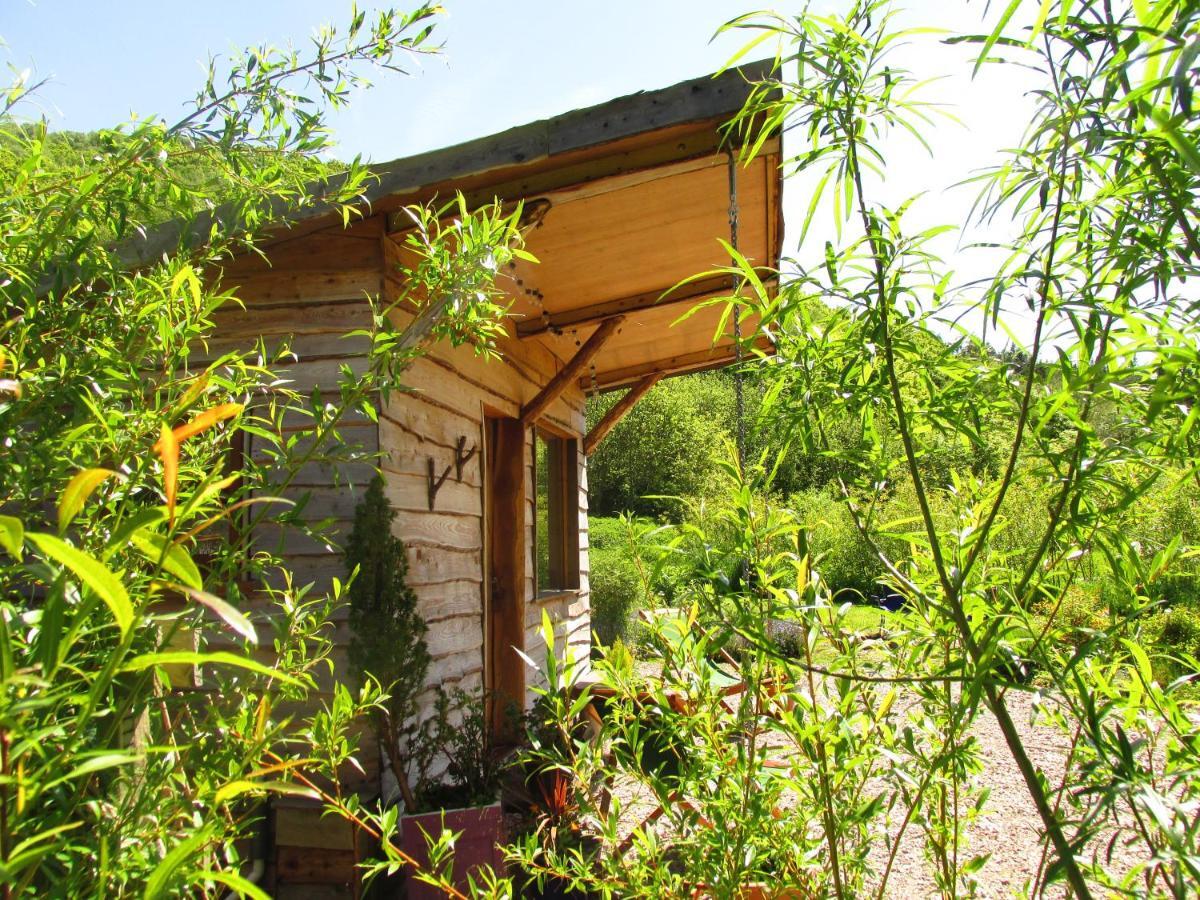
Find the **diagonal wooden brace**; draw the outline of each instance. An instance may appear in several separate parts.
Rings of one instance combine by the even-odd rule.
[[[663,378],[665,373],[658,372],[648,375],[632,386],[625,396],[621,398],[587,434],[583,444],[584,455],[590,455],[596,447],[646,393]]]
[[[524,405],[520,414],[521,423],[527,427],[541,417],[566,388],[580,376],[583,370],[599,351],[603,345],[615,331],[624,318],[620,316],[604,320],[571,359],[534,398]]]

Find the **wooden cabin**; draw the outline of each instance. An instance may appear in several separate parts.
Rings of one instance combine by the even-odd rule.
[[[506,277],[513,313],[497,360],[484,360],[467,347],[435,346],[406,372],[411,393],[394,393],[379,407],[377,423],[364,416],[342,430],[347,439],[380,452],[380,463],[428,628],[432,681],[527,700],[529,674],[515,647],[539,661],[545,654],[539,622],[546,611],[563,641],[586,657],[590,645],[587,458],[610,427],[658,378],[728,365],[736,358],[732,334],[716,335],[720,308],[709,308],[677,324],[688,307],[729,291],[729,279],[709,279],[663,294],[689,276],[729,262],[717,240],[730,238],[730,160],[720,127],[739,111],[760,68],[748,67],[618,99],[449,148],[383,164],[365,199],[362,218],[344,228],[340,216],[318,209],[298,213],[256,254],[233,259],[224,270],[223,287],[235,287],[246,309],[220,315],[218,340],[289,339],[299,361],[286,373],[300,390],[334,386],[340,366],[362,367],[365,345],[342,335],[370,324],[366,294],[395,297],[403,205],[464,193],[471,202],[535,200],[542,216],[526,239],[539,264],[520,264]],[[735,166],[740,251],[758,265],[778,268],[782,227],[778,139],[749,166]],[[327,861],[342,846],[298,849],[318,831],[278,819],[276,884],[344,878],[345,867]],[[360,490],[372,474],[367,466],[335,473],[314,466],[296,488],[313,494],[307,509],[315,518],[333,517],[348,532]],[[300,584],[343,576],[341,556],[316,543],[289,538],[284,550]],[[628,388],[627,401],[589,434],[584,409],[589,394]],[[378,778],[377,759],[364,752],[368,780]],[[337,636],[343,650],[349,636],[343,622]],[[157,237],[165,247],[181,235]],[[144,252],[160,252],[152,239]]]

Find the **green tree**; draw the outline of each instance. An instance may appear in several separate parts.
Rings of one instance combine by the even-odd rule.
[[[221,260],[254,247],[292,211],[318,206],[351,220],[371,173],[357,161],[327,179],[325,117],[373,72],[399,70],[413,54],[428,54],[435,6],[354,14],[344,28],[320,28],[305,51],[252,47],[222,70],[213,66],[190,111],[174,124],[145,117],[82,142],[86,160],[40,123],[14,122],[35,87],[18,78],[3,95],[0,132],[6,187],[0,206],[0,574],[0,888],[5,896],[262,895],[242,874],[247,839],[261,827],[263,798],[277,792],[324,796],[343,816],[357,816],[356,799],[327,788],[352,757],[351,722],[384,702],[373,686],[356,694],[339,684],[324,710],[300,721],[289,711],[317,696],[318,674],[330,668],[329,615],[345,596],[340,580],[326,596],[296,581],[268,547],[217,539],[205,566],[197,565],[198,541],[221,534],[234,516],[245,534],[267,521],[334,540],[273,497],[290,487],[304,465],[371,459],[339,439],[339,423],[349,411],[371,412],[432,334],[488,346],[502,312],[494,273],[520,247],[517,213],[487,207],[412,208],[412,266],[403,273],[420,312],[409,328],[396,332],[385,309],[375,309],[368,369],[306,397],[280,383],[276,359],[245,346],[212,358],[205,348],[218,310],[237,301],[216,281]],[[262,450],[227,472],[228,432],[251,431]],[[305,424],[303,442],[282,425]]]
[[[408,811],[418,811],[418,796],[408,772],[412,763],[421,764],[419,698],[425,688],[430,659],[425,637],[428,627],[418,611],[418,596],[407,584],[408,562],[403,542],[392,531],[396,515],[383,492],[383,478],[377,475],[369,484],[356,511],[353,529],[346,542],[344,556],[348,572],[353,574],[348,590],[349,622],[352,634],[349,650],[351,667],[361,683],[373,680],[387,693],[377,717],[391,765]]]
[[[983,294],[956,290],[935,250],[942,228],[911,230],[907,213],[919,197],[889,208],[874,199],[880,178],[904,177],[886,159],[889,135],[909,134],[937,153],[927,134],[937,110],[892,52],[922,32],[898,30],[888,2],[857,0],[843,14],[750,14],[725,26],[776,50],[775,65],[730,127],[749,159],[777,127],[788,129],[788,170],[811,177],[813,210],[833,213],[834,239],[814,249],[802,223],[797,275],[773,297],[760,272],[731,252],[734,314],[754,313],[780,339],[781,359],[765,367],[764,415],[808,458],[837,457],[833,498],[906,610],[890,622],[886,653],[872,657],[833,603],[809,534],[790,509],[755,498],[767,490],[760,470],[729,465],[731,494],[708,519],[682,524],[670,552],[686,552],[695,572],[679,617],[655,629],[663,678],[651,679],[615,654],[594,665],[614,711],[595,745],[537,746],[534,759],[575,772],[580,809],[601,823],[594,852],[563,845],[514,848],[533,871],[620,895],[672,895],[702,884],[716,897],[742,897],[752,884],[793,887],[806,896],[859,897],[867,887],[870,843],[881,842],[887,861],[872,892],[883,897],[905,833],[918,832],[939,897],[971,896],[985,857],[969,849],[964,827],[987,799],[971,725],[985,711],[993,717],[1036,813],[1044,847],[1028,893],[1061,886],[1071,895],[1192,896],[1200,879],[1200,760],[1189,680],[1155,677],[1183,659],[1194,674],[1195,622],[1184,614],[1160,624],[1175,646],[1161,653],[1152,646],[1161,585],[1190,570],[1189,527],[1164,536],[1158,524],[1189,508],[1164,502],[1195,482],[1200,326],[1190,285],[1199,261],[1200,122],[1193,112],[1200,6],[1183,0],[1154,3],[1069,0],[1004,4],[990,33],[961,37],[978,45],[977,66],[1017,63],[1040,73],[1039,108],[1021,145],[979,179],[981,227],[1012,221],[1019,234],[998,242],[997,275]],[[1039,722],[1059,728],[1068,747],[1066,772],[1042,771],[1013,709],[1031,664],[1045,680],[1035,706]],[[592,786],[627,778],[656,798],[671,829],[638,828],[621,844],[618,820]],[[578,669],[551,665],[548,722],[571,734]],[[1024,345],[998,360],[971,321],[995,327],[1016,309],[1031,314]],[[795,625],[800,658],[785,659],[770,641],[775,622]],[[1100,574],[1105,582],[1101,615],[1080,607],[1080,582]],[[737,684],[722,688],[720,659],[736,638],[742,648]],[[1140,855],[1131,873],[1115,872],[1107,851],[1118,843]],[[654,747],[671,751],[671,768],[646,763]],[[731,561],[747,577],[729,579]]]
[[[733,392],[728,379],[718,375],[694,375],[665,380],[651,389],[609,434],[589,458],[589,509],[594,516],[614,516],[626,511],[649,516],[678,515],[678,504],[669,498],[698,496],[713,490],[717,472],[716,460],[725,439],[733,433]],[[589,401],[587,412],[589,426],[594,425],[621,396],[614,392]]]

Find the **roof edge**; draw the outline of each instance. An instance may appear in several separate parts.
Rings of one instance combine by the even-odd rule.
[[[372,181],[361,196],[360,205],[369,207],[390,196],[412,192],[431,185],[596,147],[666,128],[731,117],[742,107],[754,85],[770,75],[774,61],[766,58],[655,90],[642,91],[444,148],[369,166]],[[189,220],[173,220],[149,229],[144,237],[125,240],[115,249],[125,267],[136,269],[179,249],[193,249],[203,245],[217,228],[237,231],[243,224],[237,207],[225,205]],[[338,175],[310,184],[313,201],[298,207],[281,199],[273,200],[265,213],[279,227],[296,225],[334,213],[337,207],[326,199],[345,179]]]

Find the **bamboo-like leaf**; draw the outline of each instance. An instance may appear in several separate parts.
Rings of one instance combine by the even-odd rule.
[[[1158,108],[1154,107],[1149,109],[1149,114],[1161,130],[1164,136],[1181,157],[1181,161],[1196,174],[1200,174],[1200,151],[1192,141],[1180,131],[1170,115]]]
[[[176,443],[181,443],[187,439],[203,432],[220,422],[234,417],[241,413],[244,408],[243,404],[231,403],[215,405],[186,423],[175,428],[172,433]],[[154,449],[161,454],[163,449],[160,445],[162,440],[154,445]]]
[[[0,613],[0,681],[7,683],[12,678],[15,671],[14,658],[12,650],[11,639],[7,618]]]
[[[1136,669],[1144,684],[1150,684],[1153,680],[1153,669],[1149,657],[1138,642],[1122,637],[1121,641],[1135,661]]]
[[[148,529],[142,529],[130,535],[129,541],[148,560],[181,581],[191,589],[202,589],[202,577],[190,554],[184,547],[171,541],[164,536]]]
[[[24,529],[21,520],[12,516],[0,515],[0,545],[12,556],[18,560],[22,559],[22,547],[24,540]]]
[[[164,424],[161,428],[160,440],[153,447],[159,454],[163,464],[163,485],[167,508],[169,521],[173,526],[174,520],[178,474],[178,455],[179,449],[177,440],[173,432]]]
[[[60,499],[58,507],[58,526],[60,534],[64,532],[71,521],[77,516],[90,496],[102,482],[117,474],[111,470],[104,468],[90,468],[78,472],[67,485]]]
[[[288,796],[293,796],[318,799],[320,795],[313,789],[288,782],[280,781],[264,781],[236,780],[221,787],[217,792],[215,798],[215,803],[220,804],[247,794],[271,793]]]
[[[254,900],[271,900],[270,896],[260,887],[237,873],[226,870],[203,870],[196,873],[200,878],[222,884],[231,889],[236,895]]]
[[[85,586],[98,596],[109,607],[123,635],[132,627],[134,616],[133,606],[122,583],[104,564],[55,536],[42,533],[30,533],[26,537],[45,556],[71,570]]]
[[[44,788],[48,790],[60,784],[72,781],[99,771],[135,763],[143,759],[142,754],[127,752],[113,752],[94,755],[89,757],[73,769],[69,773],[47,783]]]
[[[239,668],[285,683],[300,687],[304,686],[300,680],[279,670],[265,665],[247,656],[241,656],[226,651],[206,652],[180,650],[182,651],[166,651],[141,655],[132,659],[123,666],[123,671],[139,671],[158,666],[181,665],[201,666],[205,665],[224,666]]]
[[[174,896],[174,889],[183,868],[191,858],[197,855],[209,840],[209,836],[202,831],[179,843],[168,852],[155,868],[147,880],[143,896],[145,900],[154,900]]]
[[[1002,14],[994,29],[985,41],[976,60],[972,75],[977,74],[990,51],[1001,37],[1003,31],[1022,2],[1022,0],[1011,0]]]
[[[185,585],[174,584],[163,582],[164,586],[182,593],[207,608],[221,619],[235,631],[254,644],[258,645],[258,637],[254,626],[244,614],[226,601],[206,591]]]
[[[181,412],[187,409],[205,390],[209,383],[209,373],[205,372],[196,377],[180,399],[176,404],[174,408],[177,412]]]

